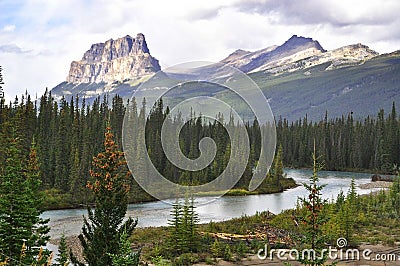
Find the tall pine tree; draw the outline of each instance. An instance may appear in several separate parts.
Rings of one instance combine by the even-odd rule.
[[[33,145],[27,161],[20,148],[20,142],[18,138],[14,137],[9,139],[8,146],[6,149],[7,158],[4,168],[0,169],[0,261],[6,259],[9,261],[9,265],[17,265],[16,261],[20,261],[25,264],[30,264],[37,261],[35,257],[41,252],[43,260],[38,263],[44,263],[47,259],[48,251],[41,251],[41,246],[44,246],[49,239],[47,235],[50,228],[46,225],[48,221],[40,218],[43,196],[40,191],[39,169],[37,161],[35,145]],[[22,247],[24,247],[24,257],[20,257]]]
[[[322,226],[328,221],[325,213],[324,212],[324,205],[328,202],[322,198],[321,192],[325,185],[318,185],[319,180],[318,173],[321,170],[322,166],[317,163],[317,160],[315,148],[315,141],[314,143],[313,164],[313,174],[310,178],[309,184],[304,184],[304,186],[309,193],[308,197],[300,198],[300,202],[305,211],[300,218],[304,233],[304,237],[301,238],[301,242],[303,250],[311,250],[315,253],[308,254],[308,256],[300,256],[299,260],[302,264],[311,266],[320,265],[324,265],[327,259],[327,254],[321,251],[325,248],[325,242],[327,237],[322,230]]]
[[[138,222],[130,217],[124,222],[123,222],[127,209],[128,201],[127,194],[130,188],[127,179],[129,173],[126,169],[126,164],[123,153],[119,150],[112,133],[110,127],[107,127],[105,135],[104,147],[104,151],[93,158],[93,169],[89,172],[93,180],[88,182],[87,186],[93,193],[95,200],[95,206],[94,211],[88,206],[88,218],[84,218],[84,224],[79,239],[83,248],[83,255],[88,265],[101,266],[112,265],[112,258],[109,254],[119,254],[120,250],[120,241],[122,234],[131,235]]]

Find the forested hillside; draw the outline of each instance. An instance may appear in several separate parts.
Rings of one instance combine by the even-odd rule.
[[[199,184],[211,181],[224,170],[229,159],[230,151],[230,140],[224,126],[238,127],[231,118],[216,114],[217,121],[211,122],[198,118],[187,121],[180,135],[180,142],[183,153],[190,158],[197,158],[199,154],[198,144],[200,139],[207,136],[213,138],[217,144],[216,158],[210,166],[198,172],[184,172],[174,166],[167,160],[160,143],[161,126],[168,113],[168,108],[164,106],[161,100],[155,107],[148,107],[145,103],[125,102],[119,95],[110,100],[106,97],[98,98],[90,105],[86,104],[84,99],[73,98],[68,102],[64,99],[57,103],[47,91],[36,103],[27,94],[9,104],[1,102],[0,107],[0,165],[5,165],[5,155],[4,150],[12,133],[19,137],[23,153],[28,155],[32,140],[36,141],[42,187],[48,194],[47,201],[50,206],[65,207],[80,203],[84,204],[91,201],[85,187],[90,177],[91,159],[101,151],[106,127],[109,122],[117,142],[121,148],[122,128],[126,108],[132,108],[136,123],[143,123],[147,107],[151,111],[146,123],[146,138],[147,148],[153,163],[160,172],[174,182],[189,184]],[[399,147],[400,123],[393,103],[392,112],[387,115],[382,111],[375,117],[367,117],[362,121],[353,119],[352,113],[339,118],[329,119],[327,113],[324,120],[319,122],[309,122],[306,117],[290,123],[285,118],[279,118],[276,123],[277,129],[278,147],[282,146],[282,153],[279,157],[287,167],[310,167],[314,139],[316,140],[317,150],[325,162],[325,170],[366,170],[389,173],[393,170],[394,164],[399,164],[400,152]],[[246,189],[259,156],[260,126],[256,120],[245,124],[250,140],[250,156],[245,172],[235,188]],[[282,178],[272,172],[260,188],[260,192],[278,192],[287,186],[274,179]],[[132,177],[131,202],[151,200],[149,196],[135,184]],[[175,117],[172,123],[186,122]]]

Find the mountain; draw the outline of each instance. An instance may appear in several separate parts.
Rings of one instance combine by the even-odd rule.
[[[400,107],[400,51],[381,55],[362,44],[350,45],[327,51],[315,40],[295,35],[281,45],[272,46],[252,52],[238,49],[220,62],[238,68],[247,73],[259,86],[269,101],[273,112],[276,117],[281,116],[293,120],[303,117],[307,114],[309,119],[320,120],[327,110],[330,117],[336,117],[352,112],[357,116],[375,115],[381,107],[389,111],[394,100]],[[52,89],[52,95],[59,99],[64,96],[67,100],[73,96],[78,95],[89,103],[99,96],[106,94],[112,97],[117,94],[126,98],[130,97],[133,91],[160,69],[157,59],[151,56],[143,34],[138,34],[135,39],[129,36],[118,39],[92,45],[80,61],[72,62],[71,67],[67,80]],[[196,93],[214,95],[218,98],[229,101],[229,95],[221,91],[202,86],[197,89],[190,89],[187,96],[192,96]],[[229,73],[221,71],[217,67],[205,69],[204,74],[210,74],[221,79],[230,79]],[[179,101],[183,99],[181,94],[171,94],[175,101]]]
[[[362,63],[352,64],[346,64],[333,69],[331,61],[290,72],[282,73],[278,75],[264,72],[251,73],[249,76],[256,82],[269,100],[270,106],[276,117],[282,116],[292,121],[308,115],[309,120],[318,121],[324,118],[326,110],[329,118],[333,118],[353,113],[355,119],[362,119],[369,115],[375,116],[380,109],[384,109],[387,115],[390,111],[394,101],[399,108],[400,104],[400,52],[396,53],[384,54],[376,56]]]
[[[221,62],[240,69],[246,73],[252,73],[262,71],[276,74],[291,71],[308,68],[317,65],[323,64],[331,61],[331,65],[326,70],[361,63],[374,57],[380,55],[365,45],[359,44],[346,46],[330,51],[323,49],[319,42],[309,38],[294,35],[281,46],[273,46],[253,52],[244,51],[239,49],[231,54]]]
[[[85,97],[90,104],[98,95],[108,94],[112,96],[117,94],[122,96],[129,97],[134,89],[139,85],[161,69],[158,60],[151,55],[143,33],[138,33],[135,38],[128,35],[115,40],[111,39],[103,43],[99,43],[91,45],[90,49],[85,52],[81,60],[72,62],[70,68],[66,81],[61,83],[52,89],[52,95],[57,99],[64,97],[68,99],[73,96]]]
[[[250,51],[246,51],[241,49],[238,49],[232,53],[226,58],[221,61],[222,63],[229,64],[229,63],[237,61],[238,59],[246,56],[247,55],[251,54],[251,52]]]
[[[221,61],[222,62],[239,69],[246,73],[255,72],[269,68],[271,68],[293,62],[315,55],[316,55],[326,52],[318,42],[310,38],[300,37],[294,35],[283,44],[279,46],[273,46],[253,52],[242,53],[242,55],[231,58],[234,54],[238,55],[240,50],[238,50],[226,58]]]
[[[152,57],[148,48],[144,35],[140,33],[134,38],[128,35],[122,38],[115,40],[111,39],[103,43],[93,44],[89,50],[84,53],[82,60],[72,62],[69,73],[66,81],[75,84],[84,83],[98,83],[102,82],[111,83],[115,81],[122,81],[125,79],[133,79],[153,74],[161,69],[158,60]]]

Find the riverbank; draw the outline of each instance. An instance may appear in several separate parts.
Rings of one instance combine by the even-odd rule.
[[[274,213],[279,213],[283,210],[295,207],[299,197],[305,197],[306,191],[302,185],[286,190],[282,193],[262,194],[254,194],[241,191],[233,191],[237,194],[233,196],[226,195],[217,199],[213,196],[196,198],[198,206],[197,209],[201,223],[207,223],[211,221],[222,221],[245,215],[253,215],[257,212],[268,210]],[[70,209],[46,211],[40,216],[44,219],[50,219],[49,226],[51,227],[50,236],[53,238],[59,238],[63,233],[67,236],[79,234],[83,223],[83,216],[87,215],[86,207],[85,208]],[[163,226],[167,225],[171,209],[171,205],[162,201],[150,201],[152,202],[131,204],[128,207],[127,217],[133,217],[139,220],[138,227],[159,226]],[[326,184],[322,192],[324,196],[328,201],[335,197],[342,191],[346,193],[352,179],[355,178],[356,186],[369,183],[371,175],[357,173],[320,171],[321,184]],[[296,170],[286,169],[287,177],[294,179],[295,183],[302,184],[308,182],[312,170]],[[360,189],[359,194],[369,194],[380,189]]]
[[[85,202],[81,201],[75,201],[73,196],[55,189],[45,190],[45,199],[44,210],[55,210],[82,209],[86,209],[87,204],[92,201],[88,198]],[[257,195],[278,193],[288,189],[294,188],[300,185],[290,178],[285,178],[281,180],[282,184],[282,188],[279,188],[271,186],[263,186],[254,191],[249,191],[243,188],[236,188],[229,191],[225,196],[234,196]],[[134,192],[139,189],[141,193],[131,193],[130,197],[129,204],[134,204],[151,202],[158,201],[143,191],[138,187],[133,187]],[[364,169],[355,169],[353,173],[350,169],[345,169],[344,173],[355,174],[353,175],[366,174],[370,180],[371,176],[377,173],[376,171]],[[292,171],[302,171],[311,173],[309,168],[285,168],[285,173]],[[199,196],[212,196],[221,193],[215,192],[208,192]],[[326,170],[320,172],[342,173],[342,171],[330,171]]]
[[[362,189],[379,189],[379,188],[383,189],[387,189],[391,187],[393,183],[394,182],[380,181],[376,181],[368,183],[359,185],[359,188]]]
[[[204,264],[207,259],[212,263],[219,265],[229,265],[233,263],[241,265],[249,265],[247,259],[238,257],[235,254],[243,248],[235,245],[239,242],[222,240],[225,238],[233,238],[253,237],[254,235],[265,236],[265,230],[272,240],[273,232],[293,232],[297,230],[294,224],[291,211],[283,210],[294,208],[299,197],[305,197],[307,194],[303,186],[299,186],[281,193],[273,194],[234,196],[226,196],[210,202],[206,197],[207,205],[201,205],[196,208],[202,224],[198,227],[205,239],[205,252],[195,255],[195,263]],[[153,249],[160,249],[168,235],[167,221],[170,217],[171,207],[163,202],[153,202],[142,204],[129,205],[127,216],[137,217],[140,223],[131,240],[136,247],[143,247],[143,255],[149,254],[146,261],[151,264],[156,257]],[[359,213],[353,216],[358,220],[355,226],[355,242],[364,243],[371,245],[382,245],[386,247],[400,245],[400,225],[398,220],[390,218],[387,214],[375,214],[379,206],[386,206],[379,203],[383,195],[379,196],[375,201],[370,197],[365,197],[369,205],[376,204],[369,207],[364,206]],[[63,231],[68,236],[73,236],[69,241],[73,246],[80,242],[75,237],[80,232],[82,225],[82,216],[87,214],[85,210],[71,210],[50,212],[48,218],[52,218],[52,229],[53,241],[58,238]],[[369,174],[362,174],[343,172],[327,172],[320,172],[321,182],[327,185],[323,190],[324,197],[329,200],[336,197],[340,191],[346,192],[353,177],[355,178],[356,186],[371,183]],[[234,262],[228,262],[222,259],[214,260],[210,250],[211,241],[219,236],[223,245],[230,243],[231,252],[236,256]],[[298,183],[308,183],[309,170],[287,170],[288,176],[292,178]],[[265,239],[246,241],[246,256],[255,262],[255,257],[257,245]],[[257,220],[255,213],[260,213],[267,210],[280,214],[273,216],[278,218]],[[359,189],[359,194],[369,194],[375,189]],[[211,240],[206,236],[207,234],[211,235]]]
[[[287,211],[276,215],[266,211],[252,216],[244,216],[226,221],[214,223],[200,224],[198,228],[200,240],[202,246],[198,252],[185,254],[173,263],[181,262],[185,265],[196,265],[200,266],[213,264],[221,266],[240,265],[281,265],[285,260],[278,259],[275,254],[272,261],[269,257],[263,259],[257,256],[258,250],[264,248],[267,242],[269,247],[289,250],[295,246],[295,239],[292,231],[281,228],[293,219],[288,219],[288,214],[292,211]],[[360,260],[352,260],[338,259],[333,261],[339,265],[363,265],[378,266],[382,265],[391,266],[398,265],[400,258],[400,242],[387,242],[383,236],[388,234],[391,225],[383,225],[375,230],[376,237],[373,241],[367,236],[356,235],[360,244],[356,246],[361,255],[365,249],[371,250],[370,259],[360,256]],[[159,227],[137,228],[130,239],[134,250],[141,249],[141,260],[144,264],[153,265],[170,265],[175,258],[168,258],[165,254],[168,250],[169,227]],[[67,245],[82,262],[82,249],[76,236],[67,237]],[[386,255],[386,261],[376,261],[377,255]],[[302,265],[296,261],[290,260],[291,265]],[[59,245],[59,240],[51,240],[52,244]],[[361,226],[360,230],[367,230],[366,226]],[[398,230],[392,233],[397,234]],[[227,249],[230,253],[226,254]]]

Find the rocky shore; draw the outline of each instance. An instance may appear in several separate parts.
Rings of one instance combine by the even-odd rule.
[[[376,182],[372,182],[364,184],[359,185],[359,188],[362,189],[375,189],[380,188],[384,189],[388,188],[393,184],[392,182],[382,181],[374,181]]]
[[[72,252],[76,258],[80,261],[84,261],[82,254],[83,250],[77,235],[76,237],[75,235],[73,236],[66,237],[66,239],[68,250],[72,251]],[[60,239],[51,239],[49,242],[52,244],[59,246],[60,243]]]

